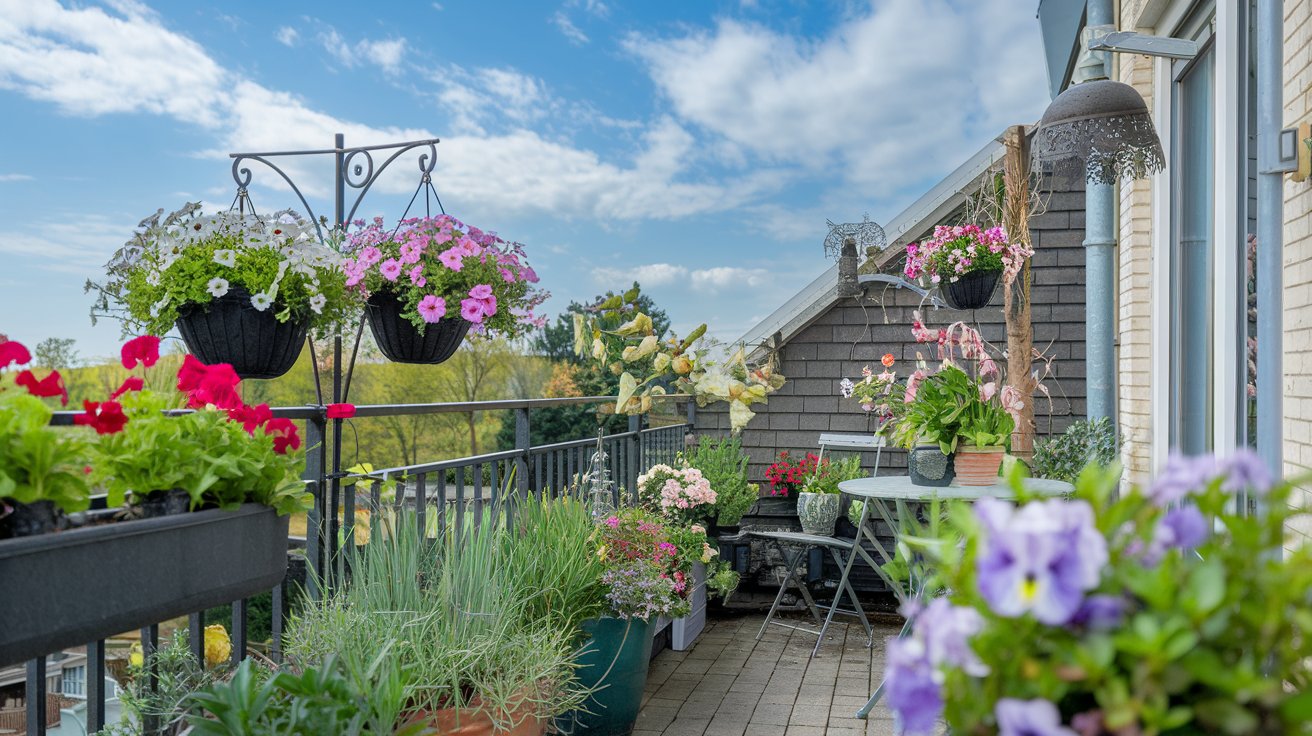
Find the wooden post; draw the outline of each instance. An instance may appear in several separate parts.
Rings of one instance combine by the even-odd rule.
[[[1027,258],[1015,279],[1004,288],[1004,311],[1006,319],[1008,352],[1007,384],[1015,388],[1025,400],[1012,440],[1012,454],[1028,461],[1032,457],[1035,425],[1034,420],[1035,383],[1032,375],[1033,337],[1030,294],[1031,280],[1030,262]],[[1005,200],[1003,214],[1004,226],[1010,239],[1027,247],[1032,245],[1028,222],[1031,209],[1031,192],[1028,142],[1023,125],[1015,125],[1006,131],[1004,141],[1006,151],[1004,163]]]

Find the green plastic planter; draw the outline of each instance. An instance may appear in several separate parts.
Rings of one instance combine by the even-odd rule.
[[[590,638],[581,649],[576,676],[584,688],[595,690],[585,703],[583,709],[566,713],[557,718],[556,726],[561,733],[573,736],[627,736],[633,732],[642,702],[652,648],[652,623],[639,619],[624,620],[606,617],[585,622],[583,628]]]

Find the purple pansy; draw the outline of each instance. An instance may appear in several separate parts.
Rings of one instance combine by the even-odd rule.
[[[915,619],[915,634],[924,642],[929,660],[936,667],[944,664],[959,668],[974,677],[983,677],[989,673],[989,669],[979,658],[970,645],[970,639],[983,628],[984,621],[980,614],[972,608],[952,605],[946,598],[935,598]]]
[[[1126,600],[1118,596],[1104,595],[1093,595],[1086,598],[1067,625],[1085,628],[1092,630],[1107,630],[1118,626],[1124,618],[1127,606]]]
[[[1218,463],[1213,455],[1187,456],[1173,452],[1148,491],[1148,498],[1157,505],[1163,507],[1180,500],[1192,493],[1202,490],[1218,473]]]
[[[1260,496],[1265,495],[1273,484],[1272,476],[1264,461],[1250,448],[1241,448],[1222,463],[1222,469],[1226,478],[1222,485],[1223,490],[1234,493],[1246,490]]]
[[[1164,546],[1168,548],[1179,548],[1186,551],[1194,549],[1205,541],[1209,532],[1207,520],[1199,509],[1191,505],[1184,505],[1169,509],[1159,523],[1158,531],[1163,537]]]
[[[1108,555],[1106,541],[1095,527],[1092,507],[1086,502],[1054,499],[1030,503],[1018,509],[1008,503],[985,497],[975,505],[976,514],[983,523],[986,537],[983,550],[977,561],[978,586],[981,594],[997,614],[1010,617],[1031,613],[1041,622],[1050,625],[1064,625],[1077,613],[1086,592],[1097,586]]]
[[[998,736],[1079,736],[1076,732],[1062,724],[1060,714],[1056,706],[1050,701],[1043,699],[1025,700],[1002,698],[997,702],[995,711],[998,727]]]
[[[913,735],[933,733],[944,706],[943,696],[936,678],[935,667],[930,663],[924,644],[915,638],[889,639],[887,650],[888,663],[885,674],[886,701],[890,709],[896,714],[900,733]]]

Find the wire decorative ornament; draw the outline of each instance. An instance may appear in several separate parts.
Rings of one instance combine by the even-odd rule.
[[[870,220],[868,214],[863,214],[863,222],[837,224],[831,221],[827,220],[829,231],[824,241],[825,252],[828,257],[836,259],[840,256],[844,241],[849,238],[854,240],[859,250],[868,253],[871,249],[882,250],[888,246],[885,230],[877,223]]]
[[[613,514],[616,510],[614,492],[614,485],[610,477],[609,458],[604,446],[604,433],[599,430],[595,452],[591,457],[586,479],[588,488],[588,499],[593,520],[599,522]]]

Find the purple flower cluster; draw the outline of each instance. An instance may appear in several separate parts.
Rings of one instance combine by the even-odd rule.
[[[681,616],[679,609],[688,605],[674,593],[675,580],[661,574],[661,569],[646,560],[637,560],[608,570],[602,574],[602,582],[608,589],[607,598],[616,616],[624,619],[635,618],[648,620],[656,616]]]
[[[984,530],[984,545],[977,562],[977,580],[980,593],[996,614],[1012,618],[1029,612],[1044,625],[1063,625],[1069,622],[1080,608],[1086,593],[1099,584],[1102,569],[1109,559],[1106,540],[1095,526],[1092,507],[1086,502],[1055,499],[1028,503],[1018,509],[1006,502],[984,497],[976,505],[975,510]]]
[[[1156,504],[1164,507],[1179,501],[1192,494],[1200,492],[1218,478],[1223,478],[1221,488],[1231,494],[1246,490],[1260,496],[1266,494],[1273,485],[1272,476],[1261,458],[1250,449],[1242,448],[1224,460],[1212,455],[1187,456],[1173,452],[1146,495]]]
[[[998,736],[1079,736],[1075,731],[1062,725],[1059,711],[1053,702],[1043,699],[1023,700],[1008,698],[998,700],[995,710],[998,727]]]
[[[932,733],[943,708],[942,676],[938,668],[945,666],[956,667],[974,678],[988,675],[988,669],[970,646],[970,639],[983,628],[983,619],[975,609],[953,605],[945,598],[937,598],[917,614],[908,612],[915,619],[911,637],[889,640],[885,677],[889,707],[896,713],[903,733],[912,734]]]

